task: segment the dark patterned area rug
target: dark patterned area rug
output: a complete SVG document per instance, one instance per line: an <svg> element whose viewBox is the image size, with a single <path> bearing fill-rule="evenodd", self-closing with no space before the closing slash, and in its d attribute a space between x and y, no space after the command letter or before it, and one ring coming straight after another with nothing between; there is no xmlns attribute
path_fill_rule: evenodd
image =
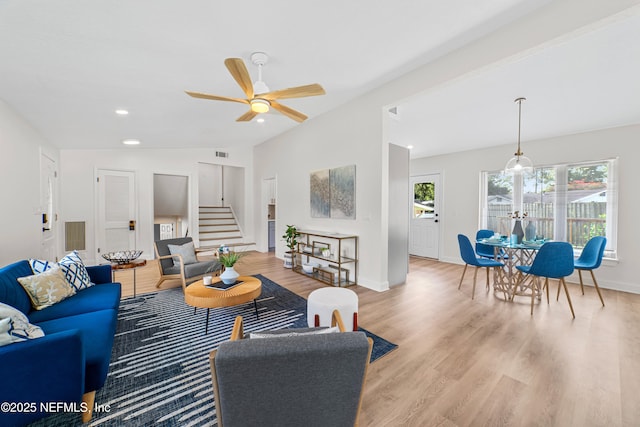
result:
<svg viewBox="0 0 640 427"><path fill-rule="evenodd" d="M181 287L124 299L121 303L109 375L105 386L96 393L96 404L102 405L102 411L95 413L89 425L94 426L212 426L217 424L216 419L208 357L210 351L229 338L234 320L237 315L243 316L245 331L307 327L306 300L263 276L256 275L262 282L263 290L258 303L259 320L256 319L253 303L211 310L208 335L204 335L205 329L206 309L198 309L194 315L194 308L185 304ZM33 426L67 426L82 425L78 414L60 414L35 422ZM361 330L374 339L372 362L398 347L397 346L361 328Z"/></svg>

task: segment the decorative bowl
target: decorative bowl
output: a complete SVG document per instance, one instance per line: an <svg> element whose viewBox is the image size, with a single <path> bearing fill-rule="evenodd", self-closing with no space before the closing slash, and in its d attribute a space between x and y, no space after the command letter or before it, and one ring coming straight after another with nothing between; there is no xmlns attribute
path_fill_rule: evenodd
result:
<svg viewBox="0 0 640 427"><path fill-rule="evenodd" d="M313 269L314 267L318 267L318 264L316 263L303 263L302 266L303 271L306 273L313 273Z"/></svg>
<svg viewBox="0 0 640 427"><path fill-rule="evenodd" d="M126 264L131 262L136 259L142 254L143 250L127 250L125 251L116 251L103 254L102 253L102 257L106 260L112 263L122 264Z"/></svg>

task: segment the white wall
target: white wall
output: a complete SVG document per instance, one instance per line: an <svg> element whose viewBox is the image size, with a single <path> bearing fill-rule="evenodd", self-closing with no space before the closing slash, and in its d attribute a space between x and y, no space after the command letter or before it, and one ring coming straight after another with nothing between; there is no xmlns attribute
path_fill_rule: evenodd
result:
<svg viewBox="0 0 640 427"><path fill-rule="evenodd" d="M135 148L131 150L126 149L104 150L64 150L60 151L61 169L61 210L62 221L87 221L87 251L81 255L88 263L101 262L96 255L95 235L96 205L96 187L95 174L97 169L130 170L136 172L137 210L137 228L136 233L137 247L144 251L143 257L153 259L153 174L185 175L189 177L189 206L191 221L189 225L189 234L197 243L198 229L197 219L198 203L198 162L219 163L236 166L245 167L247 163L251 164L251 150L225 150L230 152L230 157L226 159L215 158L215 149L151 149ZM250 239L254 230L244 229ZM250 210L251 201L247 199L246 204ZM249 185L247 192L252 195L252 189Z"/></svg>
<svg viewBox="0 0 640 427"><path fill-rule="evenodd" d="M58 152L38 132L4 101L0 100L0 198L1 202L0 213L0 266L22 259L41 256L42 240L42 231L41 214L44 208L40 205L40 158L42 152L58 162ZM61 221L53 222L55 234L59 235Z"/></svg>
<svg viewBox="0 0 640 427"><path fill-rule="evenodd" d="M380 109L374 105L360 105L356 108L348 105L299 125L291 131L256 147L254 151L254 188L260 189L264 179L277 176L276 256L282 257L286 248L281 237L288 223L307 229L359 235L360 257L358 281L361 285L380 290L388 288L386 273L387 267L386 262L387 242L382 233L381 212L386 211L388 202L384 201L384 209L381 202L383 179L381 167L382 161L382 137L380 119ZM309 172L317 170L332 168L356 164L356 220L345 220L310 218ZM256 209L253 220L259 247L266 247L267 234L265 217L260 209ZM261 200L257 193L256 200Z"/></svg>
<svg viewBox="0 0 640 427"><path fill-rule="evenodd" d="M584 161L619 158L618 217L618 261L605 261L597 273L598 281L602 287L640 293L636 262L640 254L638 243L640 235L634 213L640 211L640 200L636 186L640 179L640 169L636 165L637 144L640 139L640 125L635 125L535 141L523 141L522 150L538 166ZM440 213L440 259L447 262L461 263L457 239L458 232L473 237L479 226L479 199L480 177L482 171L501 170L513 153L513 145L508 145L484 149L411 160L411 176L438 172L447 178L442 181L443 200Z"/></svg>

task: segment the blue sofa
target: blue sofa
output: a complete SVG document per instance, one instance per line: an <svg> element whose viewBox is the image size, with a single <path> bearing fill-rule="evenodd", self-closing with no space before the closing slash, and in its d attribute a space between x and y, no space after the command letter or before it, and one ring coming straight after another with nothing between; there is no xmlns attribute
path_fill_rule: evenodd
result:
<svg viewBox="0 0 640 427"><path fill-rule="evenodd" d="M41 411L41 403L66 402L73 412L88 408L82 414L83 422L89 421L94 406L95 392L104 385L108 372L116 326L121 290L121 283L112 283L111 267L107 265L87 267L91 280L96 285L80 291L68 298L42 310L33 310L28 295L16 278L33 275L29 262L24 260L0 268L0 302L7 304L25 313L31 323L41 327L46 336L0 347L0 402L8 402L10 406L5 406L0 412L0 426L23 425L51 414L52 411Z"/></svg>

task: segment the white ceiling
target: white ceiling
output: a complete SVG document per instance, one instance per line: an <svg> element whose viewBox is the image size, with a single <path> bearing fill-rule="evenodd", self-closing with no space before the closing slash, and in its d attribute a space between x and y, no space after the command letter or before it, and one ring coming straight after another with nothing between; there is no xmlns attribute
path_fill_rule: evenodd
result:
<svg viewBox="0 0 640 427"><path fill-rule="evenodd" d="M240 98L243 94L222 63L226 57L243 57L254 79L258 72L248 59L252 51L264 51L271 57L262 74L271 90L320 82L328 95L282 101L313 118L474 39L530 12L550 0L407 0L400 3L380 0L271 1L153 0L120 1L114 0L0 0L0 96L58 148L121 148L121 139L138 138L144 148L253 146L299 124L283 116L269 113L264 124L234 122L247 109L243 104L200 100L186 96L184 89ZM523 105L523 140L640 122L639 86L640 64L640 16L636 15L533 53L513 63L506 64L398 104L401 125L395 141L414 145L413 155L431 155L514 141L517 128L517 106L511 102L519 95L529 98ZM119 107L131 112L122 118L113 113Z"/></svg>

